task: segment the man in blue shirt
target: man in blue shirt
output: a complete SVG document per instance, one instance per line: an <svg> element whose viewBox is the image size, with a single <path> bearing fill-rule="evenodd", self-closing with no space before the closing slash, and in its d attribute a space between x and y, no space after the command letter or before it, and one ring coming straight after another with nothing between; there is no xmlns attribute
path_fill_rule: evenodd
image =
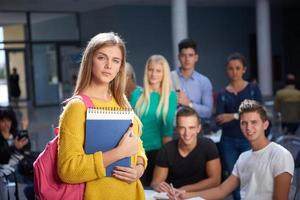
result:
<svg viewBox="0 0 300 200"><path fill-rule="evenodd" d="M172 72L172 77L173 85L178 95L178 102L179 106L188 106L194 108L197 112L200 118L210 118L212 111L213 106L212 85L209 79L195 70L195 65L199 58L197 50L197 43L190 39L184 39L178 44L179 53L178 57L181 64L181 67L173 71Z"/></svg>

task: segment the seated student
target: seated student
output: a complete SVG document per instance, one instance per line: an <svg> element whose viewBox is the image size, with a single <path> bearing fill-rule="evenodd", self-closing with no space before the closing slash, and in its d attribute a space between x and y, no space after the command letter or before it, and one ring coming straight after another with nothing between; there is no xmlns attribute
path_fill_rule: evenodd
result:
<svg viewBox="0 0 300 200"><path fill-rule="evenodd" d="M281 113L282 120L282 124L283 132L286 134L295 134L295 133L299 126L300 122L300 90L296 88L296 79L294 74L287 74L286 79L286 83L285 87L277 91L275 96L274 103L274 107L275 111Z"/></svg>
<svg viewBox="0 0 300 200"><path fill-rule="evenodd" d="M235 165L231 176L219 186L208 190L195 192L186 192L182 190L175 190L175 192L169 192L170 199L183 199L198 196L207 199L220 199L224 198L240 185L240 189L241 199L285 200L287 200L293 174L294 170L294 162L291 153L283 147L275 143L268 140L265 135L265 131L269 125L265 108L257 102L253 100L244 100L239 107L240 126L243 133L251 145L252 149L241 154Z"/></svg>
<svg viewBox="0 0 300 200"><path fill-rule="evenodd" d="M14 111L10 108L1 108L0 111L0 164L8 164L12 165L19 164L15 161L18 156L15 158L14 154L15 155L20 155L22 158L22 156L25 152L30 150L30 145L27 135L28 137L27 132L24 136L26 137L21 136L22 133L27 131L28 130L18 131L16 117ZM22 125L24 129L27 128L27 122L24 121Z"/></svg>
<svg viewBox="0 0 300 200"><path fill-rule="evenodd" d="M30 156L32 153L30 149L30 143L27 131L28 123L27 119L22 121L22 129L20 132L18 129L18 124L16 118L15 113L12 108L8 107L1 107L0 110L0 166L7 164L16 169L18 169L16 172L18 182L30 184L24 188L24 193L27 199L34 199L34 190L32 185L33 181L33 168L32 164L35 158ZM12 174L7 178L11 181L16 181Z"/></svg>
<svg viewBox="0 0 300 200"><path fill-rule="evenodd" d="M220 184L221 178L221 167L218 150L215 144L210 139L202 137L198 137L199 133L201 130L201 123L197 113L195 110L189 107L181 107L177 113L176 118L176 127L179 135L179 139L171 141L163 146L158 153L152 181L151 185L153 189L159 192L167 192L171 189L170 184L171 183L177 188L187 191L195 191L214 187Z"/></svg>

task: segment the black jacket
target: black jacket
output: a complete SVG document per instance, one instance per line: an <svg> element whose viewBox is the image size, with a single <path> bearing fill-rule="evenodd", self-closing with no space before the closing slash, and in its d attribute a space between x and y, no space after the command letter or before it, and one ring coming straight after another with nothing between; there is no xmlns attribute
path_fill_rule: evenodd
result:
<svg viewBox="0 0 300 200"><path fill-rule="evenodd" d="M17 151L22 154L26 151L30 150L30 142L28 142L28 144L24 146L21 150L17 150L14 145L10 146L9 145L6 139L3 137L1 131L0 134L0 164L7 164L9 161L12 155ZM14 138L15 140L15 137Z"/></svg>

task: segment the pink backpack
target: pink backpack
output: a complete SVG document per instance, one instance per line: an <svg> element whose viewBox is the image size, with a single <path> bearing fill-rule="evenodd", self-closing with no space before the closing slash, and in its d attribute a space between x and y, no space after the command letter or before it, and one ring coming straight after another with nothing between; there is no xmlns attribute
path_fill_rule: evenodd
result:
<svg viewBox="0 0 300 200"><path fill-rule="evenodd" d="M54 131L56 135L55 138L48 143L45 148L40 154L33 164L34 168L34 183L35 199L40 200L83 200L84 196L85 183L77 184L70 184L62 182L59 177L57 173L57 157L58 141L58 137L59 129L56 127ZM80 96L75 96L71 97L68 101L74 98L78 98L82 100L87 108L93 107L93 103L91 101L87 96L82 95Z"/></svg>

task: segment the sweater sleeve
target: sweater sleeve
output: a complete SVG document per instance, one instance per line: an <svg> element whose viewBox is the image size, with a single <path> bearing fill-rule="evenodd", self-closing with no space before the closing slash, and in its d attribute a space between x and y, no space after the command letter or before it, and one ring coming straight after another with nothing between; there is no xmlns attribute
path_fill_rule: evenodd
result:
<svg viewBox="0 0 300 200"><path fill-rule="evenodd" d="M134 156L134 164L138 163L137 162L137 157L139 157L143 159L144 163L144 166L146 169L147 165L147 159L144 148L143 149L143 144L141 139L140 139L142 127L141 128L142 124L137 121L139 121L136 115L134 121L133 126L134 132L139 138L139 149L137 155L138 156Z"/></svg>
<svg viewBox="0 0 300 200"><path fill-rule="evenodd" d="M73 99L66 106L61 116L59 125L60 129L58 145L58 161L57 166L58 174L62 181L69 183L80 183L90 181L99 178L103 177L105 174L105 168L103 164L102 152L97 152L93 154L86 155L84 151L85 125L85 115L86 109L84 103L77 99Z"/></svg>

